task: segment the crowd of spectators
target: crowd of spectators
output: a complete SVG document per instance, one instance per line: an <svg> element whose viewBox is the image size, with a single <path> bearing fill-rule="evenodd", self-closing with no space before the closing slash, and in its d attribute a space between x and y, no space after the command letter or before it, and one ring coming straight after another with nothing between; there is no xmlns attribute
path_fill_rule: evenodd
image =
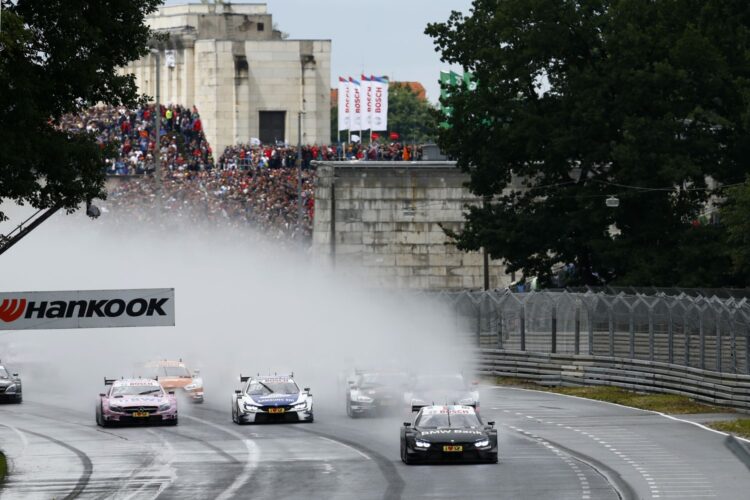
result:
<svg viewBox="0 0 750 500"><path fill-rule="evenodd" d="M394 142L375 141L369 144L304 145L301 150L302 168L302 218L298 221L297 189L298 173L296 168L297 148L286 144L264 145L257 141L226 147L214 164L213 152L204 135L200 116L196 108L174 105L160 106L161 141L159 145L162 179L158 180L151 174L155 169L156 134L154 115L156 108L152 105L133 110L122 107L95 107L77 115L67 115L60 121L60 127L73 133L91 133L104 151L106 160L105 171L114 177L122 177L118 182L111 182L107 201L102 204L108 218L114 222L150 222L161 228L171 226L179 230L204 224L211 227L252 228L257 233L275 240L310 242L314 209L313 189L315 170L310 163L314 160L363 160L408 161L421 159L421 147Z"/></svg>
<svg viewBox="0 0 750 500"><path fill-rule="evenodd" d="M103 204L107 217L116 222L150 222L161 228L185 229L194 227L229 228L233 229L248 228L271 239L287 241L310 242L314 209L313 192L314 170L302 171L302 221L297 222L297 168L281 167L272 169L181 171L170 172L159 182L151 176L136 177L113 182L107 200Z"/></svg>
<svg viewBox="0 0 750 500"><path fill-rule="evenodd" d="M87 132L94 135L97 142L105 152L105 171L112 175L146 174L154 171L156 146L155 105L130 109L124 107L104 106L94 107L75 115L66 115L61 119L60 126L63 130L75 133ZM212 168L214 162L212 150L205 137L200 116L196 108L189 108L178 105L160 106L160 143L159 148L161 164L164 171L175 171L179 170L200 171Z"/></svg>
<svg viewBox="0 0 750 500"><path fill-rule="evenodd" d="M422 159L422 146L410 145L397 142L381 142L375 141L368 145L361 145L357 143L330 145L302 145L302 168L309 168L312 160L323 161L365 160L376 161L417 161ZM257 142L252 144L238 144L226 147L223 153L218 157L217 168L233 170L238 169L291 167L296 165L297 153L297 147L288 145L263 145Z"/></svg>

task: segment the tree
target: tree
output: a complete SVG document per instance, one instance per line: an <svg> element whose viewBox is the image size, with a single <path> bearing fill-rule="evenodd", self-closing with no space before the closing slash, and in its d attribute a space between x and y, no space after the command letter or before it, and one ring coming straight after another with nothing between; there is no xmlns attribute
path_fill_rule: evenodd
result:
<svg viewBox="0 0 750 500"><path fill-rule="evenodd" d="M446 22L427 25L426 34L432 37L445 62L458 64L475 75L476 89L458 88L440 102L451 107L450 126L440 131L439 144L470 176L469 189L486 200L484 206L468 209L464 229L456 235L459 247L467 249L487 248L493 258L506 259L509 269L549 282L555 268L563 264L573 264L572 284L612 283L650 285L673 285L691 281L696 259L710 260L711 239L696 236L694 222L713 193L707 183L707 176L720 183L738 182L748 172L750 75L750 3L719 0L474 0L470 17L454 11ZM605 199L615 195L620 203L616 209L605 206Z"/></svg>
<svg viewBox="0 0 750 500"><path fill-rule="evenodd" d="M728 252L731 257L733 269L740 277L740 282L746 286L750 283L750 178L745 183L731 188L727 194L727 199L720 212L721 223L726 227Z"/></svg>
<svg viewBox="0 0 750 500"><path fill-rule="evenodd" d="M388 113L388 126L390 131L398 133L402 141L418 143L434 142L437 137L437 121L433 106L426 99L421 99L415 91L405 83L394 83L389 86Z"/></svg>
<svg viewBox="0 0 750 500"><path fill-rule="evenodd" d="M91 136L68 134L57 127L60 117L98 103L134 105L137 99L137 90L133 76L118 75L116 69L146 54L151 32L144 23L146 15L155 11L161 0L50 0L42 2L34 0L0 0L2 4L2 31L0 35L0 127L3 145L0 149L0 198L15 200L19 204L28 203L37 209L59 206L71 212L84 201L105 196L102 153ZM8 218L0 210L0 221Z"/></svg>

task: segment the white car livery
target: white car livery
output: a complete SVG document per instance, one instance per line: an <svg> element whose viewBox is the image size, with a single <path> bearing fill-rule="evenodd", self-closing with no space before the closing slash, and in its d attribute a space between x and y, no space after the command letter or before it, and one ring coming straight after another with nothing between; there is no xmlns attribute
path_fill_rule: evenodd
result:
<svg viewBox="0 0 750 500"><path fill-rule="evenodd" d="M243 385L241 390L236 390L232 398L232 419L236 424L275 422L313 422L313 399L309 388L300 389L294 380L293 375L283 375L248 377L240 375L240 381Z"/></svg>

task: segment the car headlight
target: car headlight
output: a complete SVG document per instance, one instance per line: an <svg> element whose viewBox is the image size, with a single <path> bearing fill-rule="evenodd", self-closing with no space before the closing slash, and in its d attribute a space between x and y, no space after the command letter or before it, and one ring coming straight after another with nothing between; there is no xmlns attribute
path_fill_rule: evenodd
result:
<svg viewBox="0 0 750 500"><path fill-rule="evenodd" d="M10 385L6 387L5 393L8 394L15 394L17 390L17 385L15 384L10 384Z"/></svg>
<svg viewBox="0 0 750 500"><path fill-rule="evenodd" d="M202 384L202 379L200 379L196 378L195 380L194 378L192 383L185 386L184 389L186 391L193 391L198 389L202 389L203 385Z"/></svg>
<svg viewBox="0 0 750 500"><path fill-rule="evenodd" d="M245 403L244 402L244 407L246 411L252 412L256 412L260 410L260 407L256 405Z"/></svg>
<svg viewBox="0 0 750 500"><path fill-rule="evenodd" d="M297 404L292 407L292 411L301 411L306 410L308 406L306 401L301 403Z"/></svg>
<svg viewBox="0 0 750 500"><path fill-rule="evenodd" d="M170 409L171 405L169 402L164 402L166 403L162 403L159 407L159 411L164 411Z"/></svg>
<svg viewBox="0 0 750 500"><path fill-rule="evenodd" d="M491 444L490 443L489 439L485 439L475 442L475 446L478 448L482 448L487 447Z"/></svg>
<svg viewBox="0 0 750 500"><path fill-rule="evenodd" d="M425 449L430 447L430 443L426 441L420 439L416 439L415 442L416 447Z"/></svg>
<svg viewBox="0 0 750 500"><path fill-rule="evenodd" d="M358 395L356 398L357 403L358 402L369 403L373 402L373 399L367 396L362 395Z"/></svg>
<svg viewBox="0 0 750 500"><path fill-rule="evenodd" d="M110 404L109 407L110 410L116 412L122 412L123 410L123 408L121 406L115 405Z"/></svg>

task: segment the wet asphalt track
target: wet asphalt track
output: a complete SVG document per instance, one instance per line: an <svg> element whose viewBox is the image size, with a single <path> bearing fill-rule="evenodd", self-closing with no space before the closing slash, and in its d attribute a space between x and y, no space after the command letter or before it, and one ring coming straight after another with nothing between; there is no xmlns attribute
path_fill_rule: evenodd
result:
<svg viewBox="0 0 750 500"><path fill-rule="evenodd" d="M29 395L22 405L0 405L0 446L10 459L10 475L0 493L0 499L103 498L131 499L286 498L322 499L475 498L575 500L633 498L684 499L746 499L750 488L750 468L730 449L724 436L648 412L539 392L489 387L481 391L484 420L495 420L500 431L501 460L498 465L404 466L399 459L399 426L402 418L349 420L340 407L317 405L315 424L240 426L232 424L227 405L182 406L180 426L102 429L95 426L92 410L44 405Z"/></svg>

